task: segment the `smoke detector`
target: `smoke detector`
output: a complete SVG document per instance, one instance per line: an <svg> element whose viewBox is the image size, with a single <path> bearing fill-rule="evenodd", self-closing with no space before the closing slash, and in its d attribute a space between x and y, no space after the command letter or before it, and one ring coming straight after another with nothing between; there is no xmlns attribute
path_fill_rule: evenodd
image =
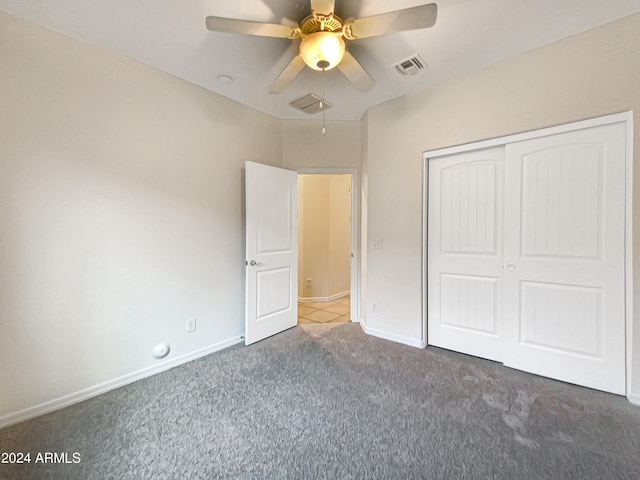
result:
<svg viewBox="0 0 640 480"><path fill-rule="evenodd" d="M299 109L306 113L311 114L315 114L332 107L332 104L326 101L327 100L322 101L322 98L315 94L311 93L291 102L290 101L290 105L295 108Z"/></svg>
<svg viewBox="0 0 640 480"><path fill-rule="evenodd" d="M426 68L427 66L426 62L417 54L413 55L393 65L397 72L404 76L408 76L417 74L421 70Z"/></svg>

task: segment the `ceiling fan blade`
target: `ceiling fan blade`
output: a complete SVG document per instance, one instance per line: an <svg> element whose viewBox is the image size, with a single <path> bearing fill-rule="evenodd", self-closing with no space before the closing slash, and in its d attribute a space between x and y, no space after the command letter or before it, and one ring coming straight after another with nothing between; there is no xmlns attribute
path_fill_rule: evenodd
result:
<svg viewBox="0 0 640 480"><path fill-rule="evenodd" d="M335 0L311 0L311 7L312 11L318 14L327 15L333 14L335 9Z"/></svg>
<svg viewBox="0 0 640 480"><path fill-rule="evenodd" d="M427 28L431 27L435 24L437 16L437 4L429 4L406 9L354 20L350 25L350 34L347 38L354 39L358 39L411 30Z"/></svg>
<svg viewBox="0 0 640 480"><path fill-rule="evenodd" d="M301 56L297 55L287 66L269 88L269 93L279 93L283 91L296 77L304 67L305 63Z"/></svg>
<svg viewBox="0 0 640 480"><path fill-rule="evenodd" d="M338 67L341 71L354 86L358 90L362 92L369 90L375 83L373 79L368 74L360 64L349 52L345 52L343 59L338 65Z"/></svg>
<svg viewBox="0 0 640 480"><path fill-rule="evenodd" d="M287 38L291 39L299 37L299 28L278 24L273 24L249 21L210 16L206 17L206 28L211 31L270 37L283 38Z"/></svg>

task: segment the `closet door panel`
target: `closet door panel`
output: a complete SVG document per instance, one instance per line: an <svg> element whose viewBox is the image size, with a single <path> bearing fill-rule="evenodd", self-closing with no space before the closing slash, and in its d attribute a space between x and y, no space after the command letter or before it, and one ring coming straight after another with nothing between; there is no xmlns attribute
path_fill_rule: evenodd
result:
<svg viewBox="0 0 640 480"><path fill-rule="evenodd" d="M620 394L625 392L624 240L625 212L625 128L623 124L613 124L510 144L506 146L505 176L504 325L505 365L565 381Z"/></svg>
<svg viewBox="0 0 640 480"><path fill-rule="evenodd" d="M501 335L502 219L502 178L504 151L502 147L438 158L429 162L428 264L428 344L498 361L502 359Z"/></svg>

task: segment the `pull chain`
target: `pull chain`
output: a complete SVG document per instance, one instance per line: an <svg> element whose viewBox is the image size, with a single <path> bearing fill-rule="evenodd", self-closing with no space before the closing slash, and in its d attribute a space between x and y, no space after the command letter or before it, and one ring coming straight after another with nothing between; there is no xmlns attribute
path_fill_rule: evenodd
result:
<svg viewBox="0 0 640 480"><path fill-rule="evenodd" d="M319 105L322 112L322 136L325 136L326 132L325 120L325 116L324 93L325 73L325 69L323 67L321 77L321 98L320 103Z"/></svg>

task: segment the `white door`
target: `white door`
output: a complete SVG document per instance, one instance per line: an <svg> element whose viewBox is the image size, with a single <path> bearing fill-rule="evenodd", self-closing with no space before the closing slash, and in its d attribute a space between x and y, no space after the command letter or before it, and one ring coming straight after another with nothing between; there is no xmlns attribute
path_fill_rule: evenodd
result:
<svg viewBox="0 0 640 480"><path fill-rule="evenodd" d="M507 145L505 169L505 248L504 317L509 320L505 323L505 365L526 371L618 394L625 394L625 280L624 276L625 246L625 124L613 124L511 144Z"/></svg>
<svg viewBox="0 0 640 480"><path fill-rule="evenodd" d="M500 147L437 158L429 161L428 248L428 344L498 361L502 360L501 332L502 262L502 196L504 147Z"/></svg>
<svg viewBox="0 0 640 480"><path fill-rule="evenodd" d="M297 172L290 171L251 162L245 162L246 209L246 297L245 342L248 345L297 325L297 260L298 255L297 234Z"/></svg>
<svg viewBox="0 0 640 480"><path fill-rule="evenodd" d="M428 252L428 344L503 362L507 366L561 380L618 394L625 394L625 124L618 123L512 143L503 147L440 157L429 161Z"/></svg>

